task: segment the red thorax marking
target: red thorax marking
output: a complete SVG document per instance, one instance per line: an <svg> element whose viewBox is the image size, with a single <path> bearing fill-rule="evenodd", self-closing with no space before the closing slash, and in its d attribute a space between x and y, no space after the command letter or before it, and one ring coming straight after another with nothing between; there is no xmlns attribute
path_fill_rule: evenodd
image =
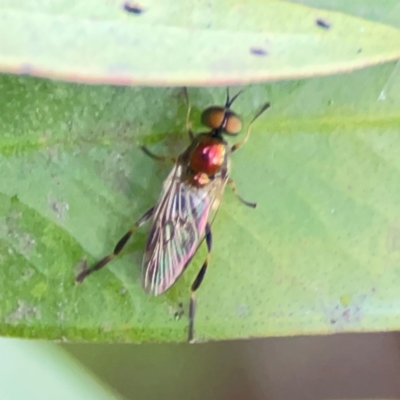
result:
<svg viewBox="0 0 400 400"><path fill-rule="evenodd" d="M193 150L190 156L189 160L190 168L198 175L203 175L212 176L216 174L219 170L224 162L225 156L225 146L220 140L209 137L204 137Z"/></svg>

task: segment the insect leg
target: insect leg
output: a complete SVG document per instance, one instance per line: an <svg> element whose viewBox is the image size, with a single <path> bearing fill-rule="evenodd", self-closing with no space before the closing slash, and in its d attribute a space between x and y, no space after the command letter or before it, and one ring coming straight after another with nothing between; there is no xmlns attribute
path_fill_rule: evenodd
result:
<svg viewBox="0 0 400 400"><path fill-rule="evenodd" d="M189 342L193 342L194 338L194 322L196 303L195 296L195 292L200 286L204 278L207 268L209 261L212 248L212 235L210 225L207 223L205 230L205 236L208 254L200 270L191 287L190 303L189 308L189 333L188 338Z"/></svg>
<svg viewBox="0 0 400 400"><path fill-rule="evenodd" d="M76 278L76 282L80 283L89 275L98 270L102 268L115 258L122 250L126 244L129 239L135 231L135 230L141 226L152 216L155 207L153 207L147 211L133 226L118 242L115 247L112 253L108 255L91 267L82 271Z"/></svg>
<svg viewBox="0 0 400 400"><path fill-rule="evenodd" d="M193 133L191 124L190 120L191 106L189 98L188 91L186 87L184 87L183 90L187 105L188 108L187 109L186 119L185 128L187 131L190 141L193 141L194 137L194 133Z"/></svg>
<svg viewBox="0 0 400 400"><path fill-rule="evenodd" d="M175 164L177 160L176 159L176 158L164 156L160 156L153 153L144 146L141 146L140 148L145 154L151 158L161 162L171 162Z"/></svg>
<svg viewBox="0 0 400 400"><path fill-rule="evenodd" d="M233 179L229 178L228 181L228 183L231 187L233 192L238 199L245 205L252 208L256 208L257 207L257 203L247 201L240 196L236 191L236 185Z"/></svg>
<svg viewBox="0 0 400 400"><path fill-rule="evenodd" d="M265 111L270 107L270 103L265 103L256 114L250 122L245 135L244 139L238 142L231 147L231 152L234 152L244 144L246 143L249 138L251 130L252 125L255 120Z"/></svg>

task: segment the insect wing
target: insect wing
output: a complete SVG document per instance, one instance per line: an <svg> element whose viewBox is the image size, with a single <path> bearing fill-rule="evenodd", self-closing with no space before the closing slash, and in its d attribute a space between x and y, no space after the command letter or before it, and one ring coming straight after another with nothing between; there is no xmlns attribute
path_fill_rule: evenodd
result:
<svg viewBox="0 0 400 400"><path fill-rule="evenodd" d="M164 292L173 285L191 260L203 238L210 211L214 203L221 195L227 179L216 178L204 187L197 188L182 180L184 166L177 163L164 183L163 191L156 206L142 264L142 283L145 290L152 295L158 295Z"/></svg>

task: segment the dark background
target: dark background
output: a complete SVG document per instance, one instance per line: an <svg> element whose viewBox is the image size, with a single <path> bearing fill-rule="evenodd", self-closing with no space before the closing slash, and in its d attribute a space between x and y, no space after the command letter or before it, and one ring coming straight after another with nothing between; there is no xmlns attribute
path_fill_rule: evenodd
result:
<svg viewBox="0 0 400 400"><path fill-rule="evenodd" d="M292 338L273 338L192 345L186 344L144 344L138 345L76 344L66 344L62 346L97 375L103 382L107 383L128 399L191 399L195 400L214 399L258 399L279 400L294 399L298 400L327 399L400 399L400 333L378 333L373 334L341 334L330 336L296 337Z"/></svg>

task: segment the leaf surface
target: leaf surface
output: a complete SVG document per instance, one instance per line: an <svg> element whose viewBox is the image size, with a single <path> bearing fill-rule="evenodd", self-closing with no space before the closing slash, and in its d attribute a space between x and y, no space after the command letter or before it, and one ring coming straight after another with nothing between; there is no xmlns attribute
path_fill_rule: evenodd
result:
<svg viewBox="0 0 400 400"><path fill-rule="evenodd" d="M248 121L259 104L268 99L274 106L255 124L252 138L234 157L232 175L242 196L259 204L256 210L245 208L228 190L213 227L214 247L210 268L198 293L197 337L213 339L361 330L397 329L400 325L398 310L400 210L399 147L399 94L400 72L398 64L388 64L348 75L250 87L238 99L235 109ZM170 168L155 163L140 152L137 145L145 143L158 153L176 155L188 142L182 128L186 111L181 89L142 89L80 86L32 79L2 76L0 88L8 100L1 105L0 255L0 310L2 334L35 337L121 341L186 340L187 313L179 321L174 318L181 302L187 308L189 287L205 256L203 247L183 276L168 294L152 299L140 287L140 262L146 235L146 228L135 236L123 256L79 286L74 285L74 268L84 256L91 263L106 254L135 220L156 201L162 181ZM192 121L198 121L201 110L211 104L220 104L224 99L224 89L191 89Z"/></svg>

